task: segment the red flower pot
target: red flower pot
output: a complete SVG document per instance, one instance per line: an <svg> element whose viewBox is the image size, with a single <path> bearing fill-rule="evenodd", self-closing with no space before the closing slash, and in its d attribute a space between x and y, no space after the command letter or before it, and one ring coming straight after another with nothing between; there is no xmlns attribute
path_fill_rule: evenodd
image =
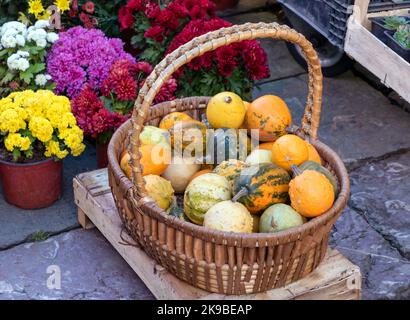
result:
<svg viewBox="0 0 410 320"><path fill-rule="evenodd" d="M108 159L107 154L108 143L106 143L102 144L97 142L96 147L97 160L97 164L98 168L103 168L107 167L108 163Z"/></svg>
<svg viewBox="0 0 410 320"><path fill-rule="evenodd" d="M62 161L55 161L51 158L46 160L33 163L15 163L0 161L0 180L3 187L4 197L7 202L18 207L25 209L36 209L48 207L61 197L62 189L62 178L63 166Z"/></svg>
<svg viewBox="0 0 410 320"><path fill-rule="evenodd" d="M216 5L216 7L217 11L221 11L235 7L239 2L239 0L212 0Z"/></svg>

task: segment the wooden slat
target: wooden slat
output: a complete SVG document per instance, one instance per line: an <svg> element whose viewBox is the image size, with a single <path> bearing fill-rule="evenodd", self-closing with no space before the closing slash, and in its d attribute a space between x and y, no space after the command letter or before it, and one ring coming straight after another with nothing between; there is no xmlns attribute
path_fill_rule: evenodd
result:
<svg viewBox="0 0 410 320"><path fill-rule="evenodd" d="M76 177L73 182L75 201L81 214L85 213L87 217L99 230L131 267L146 285L156 298L161 299L208 299L227 300L250 299L255 300L266 299L277 300L300 299L360 299L361 280L360 270L335 250L329 249L326 258L318 268L308 276L283 288L276 289L263 293L233 296L214 294L193 287L178 279L147 256L142 249L128 245L124 245L124 241L134 243L132 239L123 231L121 240L122 225L111 193L98 193L94 196L88 189L89 183L94 190L107 190L107 185L96 186L96 181L102 182L107 180L102 176L107 172L99 170L82 174Z"/></svg>

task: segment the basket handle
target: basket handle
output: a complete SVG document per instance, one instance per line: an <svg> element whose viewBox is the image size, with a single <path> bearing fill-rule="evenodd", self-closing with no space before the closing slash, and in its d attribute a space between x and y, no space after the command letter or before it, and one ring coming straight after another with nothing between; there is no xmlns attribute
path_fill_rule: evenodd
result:
<svg viewBox="0 0 410 320"><path fill-rule="evenodd" d="M291 42L297 44L302 49L307 61L309 78L308 89L308 95L304 114L300 128L304 134L312 139L316 139L319 125L322 99L322 75L320 61L311 43L301 34L287 26L274 23L246 23L216 30L195 38L169 54L157 65L148 77L140 91L134 106L132 117L132 130L130 136L129 152L131 157L132 180L140 196L146 196L145 183L142 174L142 170L140 162L141 155L139 151L140 142L139 137L149 112L150 107L156 95L167 80L177 69L207 52L235 42L260 38L269 38Z"/></svg>

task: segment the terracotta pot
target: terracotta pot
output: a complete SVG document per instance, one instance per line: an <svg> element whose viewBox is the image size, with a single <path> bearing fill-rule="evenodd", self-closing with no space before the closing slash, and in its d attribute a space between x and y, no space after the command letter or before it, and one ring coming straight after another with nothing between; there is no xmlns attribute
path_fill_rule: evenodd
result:
<svg viewBox="0 0 410 320"><path fill-rule="evenodd" d="M216 5L216 7L217 11L221 11L229 9L235 7L239 2L239 0L212 0Z"/></svg>
<svg viewBox="0 0 410 320"><path fill-rule="evenodd" d="M107 150L108 146L108 142L103 144L99 143L96 144L97 163L98 168L103 168L107 167L108 163Z"/></svg>
<svg viewBox="0 0 410 320"><path fill-rule="evenodd" d="M62 181L63 165L62 161L55 161L51 158L43 161L31 163L15 163L0 161L0 180L3 187L4 197L7 202L18 207L25 209L36 209L48 207L61 197L62 189Z"/></svg>

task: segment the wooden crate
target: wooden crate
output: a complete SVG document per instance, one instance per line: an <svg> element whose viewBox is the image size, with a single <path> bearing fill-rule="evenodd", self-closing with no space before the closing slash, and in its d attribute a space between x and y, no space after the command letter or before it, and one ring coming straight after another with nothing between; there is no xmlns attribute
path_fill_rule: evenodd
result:
<svg viewBox="0 0 410 320"><path fill-rule="evenodd" d="M396 15L408 15L408 9L394 10L380 12L368 14L369 0L356 0L352 15L348 21L344 49L346 53L380 79L383 84L393 89L404 99L410 103L410 64L401 57L371 33L371 23L368 18Z"/></svg>
<svg viewBox="0 0 410 320"><path fill-rule="evenodd" d="M246 299L259 300L264 299L279 300L302 299L336 299L351 300L360 298L361 290L361 278L360 269L345 258L336 250L329 249L326 258L318 268L308 276L283 288L274 289L264 293L253 294L238 296L232 296L210 293L193 287L178 279L162 267L158 265L139 248L125 244L127 242L134 243L132 239L123 231L120 219L109 187L106 168L81 174L74 178L73 182L75 201L78 208L78 221L86 229L97 227L100 231L143 281L157 299L207 299L230 300Z"/></svg>

